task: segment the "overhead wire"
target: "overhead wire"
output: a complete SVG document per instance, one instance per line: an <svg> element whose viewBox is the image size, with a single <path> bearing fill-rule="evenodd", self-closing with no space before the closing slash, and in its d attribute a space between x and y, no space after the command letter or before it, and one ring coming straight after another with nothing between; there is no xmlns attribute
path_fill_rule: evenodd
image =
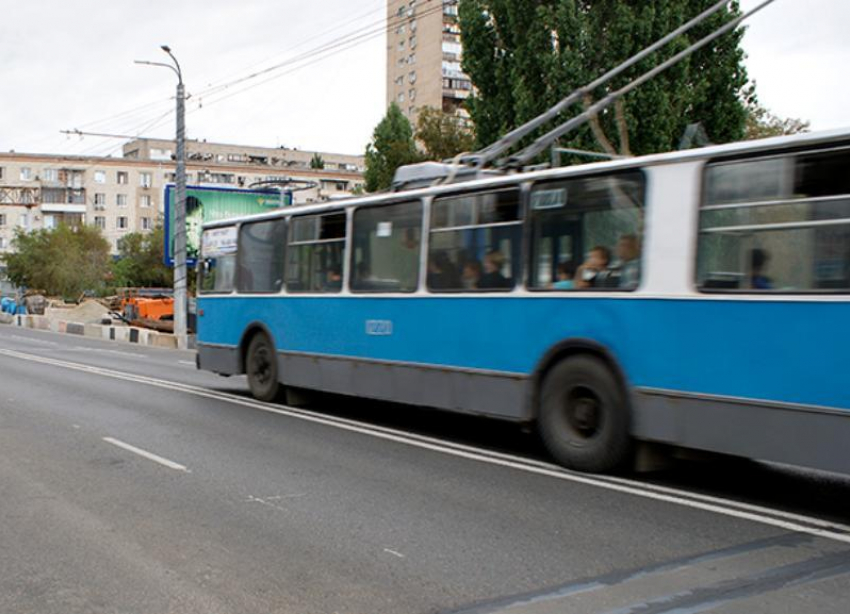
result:
<svg viewBox="0 0 850 614"><path fill-rule="evenodd" d="M78 125L77 127L90 129L95 126L105 125L116 120L127 119L133 121L135 125L148 119L151 115L158 114L164 105L169 103L173 104L174 96L168 97L140 105L103 118L92 120ZM361 20L373 14L379 10L383 10L383 2L381 7L357 14L352 18L322 32L318 36L321 37L338 30L347 25ZM232 80L224 80L212 83L206 88L198 91L194 96L198 97L217 90L222 87L228 87ZM290 53L310 42L316 40L317 36L315 35L303 39L284 53ZM268 59L251 65L249 68L266 63ZM121 130L113 130L117 132L133 132L132 128ZM240 81L252 76L248 75L247 77L239 77ZM364 27L369 28L374 24L371 23ZM283 54L278 54L270 57L278 57Z"/></svg>

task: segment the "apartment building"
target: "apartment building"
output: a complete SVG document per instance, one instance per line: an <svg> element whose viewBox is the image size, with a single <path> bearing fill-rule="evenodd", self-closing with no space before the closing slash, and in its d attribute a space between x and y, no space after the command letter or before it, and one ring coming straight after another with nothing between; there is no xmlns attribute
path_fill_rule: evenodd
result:
<svg viewBox="0 0 850 614"><path fill-rule="evenodd" d="M164 213L164 191L167 184L175 182L174 141L139 139L126 143L123 158L7 153L0 153L0 252L8 251L16 228L31 230L54 227L61 223L70 225L91 224L101 229L116 253L120 238L131 232L146 232L156 227ZM348 196L363 185L364 160L362 156L310 152L281 148L263 148L189 141L187 145L187 183L191 185L248 188L266 182L294 181L301 190L294 192L294 205L303 204Z"/></svg>
<svg viewBox="0 0 850 614"><path fill-rule="evenodd" d="M388 0L387 65L387 107L395 101L411 122L415 124L419 109L428 106L466 117L462 104L472 91L471 81L461 70L462 49L457 14L458 0Z"/></svg>

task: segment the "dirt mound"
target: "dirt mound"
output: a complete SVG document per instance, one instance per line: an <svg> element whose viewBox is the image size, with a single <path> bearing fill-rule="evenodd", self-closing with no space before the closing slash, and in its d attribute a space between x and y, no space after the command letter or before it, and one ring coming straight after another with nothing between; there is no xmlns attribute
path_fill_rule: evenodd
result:
<svg viewBox="0 0 850 614"><path fill-rule="evenodd" d="M109 318L109 310L98 302L90 300L74 306L66 306L52 305L46 311L45 315L52 320L63 320L77 323L88 324L100 323L105 318Z"/></svg>

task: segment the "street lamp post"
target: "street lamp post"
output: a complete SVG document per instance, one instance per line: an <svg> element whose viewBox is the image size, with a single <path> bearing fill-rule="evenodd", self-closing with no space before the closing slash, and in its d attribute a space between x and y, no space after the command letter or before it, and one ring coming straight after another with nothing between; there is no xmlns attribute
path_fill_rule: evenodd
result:
<svg viewBox="0 0 850 614"><path fill-rule="evenodd" d="M141 64L166 67L174 71L178 78L176 101L176 196L174 222L174 274L173 278L174 294L174 332L179 349L186 349L188 345L187 330L187 270L186 197L185 146L185 90L179 63L168 45L162 45L161 49L172 59L174 65L156 62L136 61Z"/></svg>

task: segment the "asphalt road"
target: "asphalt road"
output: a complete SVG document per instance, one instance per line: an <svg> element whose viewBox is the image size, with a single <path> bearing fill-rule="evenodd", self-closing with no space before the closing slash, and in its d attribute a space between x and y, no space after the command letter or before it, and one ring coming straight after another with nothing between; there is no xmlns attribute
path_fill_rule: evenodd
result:
<svg viewBox="0 0 850 614"><path fill-rule="evenodd" d="M464 613L523 614L620 612L846 612L850 593L850 482L846 478L753 463L683 463L660 473L620 478L585 476L564 471L549 464L533 437L501 423L336 397L320 397L307 410L254 402L245 393L244 378L225 379L194 370L194 353L152 349L0 326L0 613L66 614L125 613Z"/></svg>

